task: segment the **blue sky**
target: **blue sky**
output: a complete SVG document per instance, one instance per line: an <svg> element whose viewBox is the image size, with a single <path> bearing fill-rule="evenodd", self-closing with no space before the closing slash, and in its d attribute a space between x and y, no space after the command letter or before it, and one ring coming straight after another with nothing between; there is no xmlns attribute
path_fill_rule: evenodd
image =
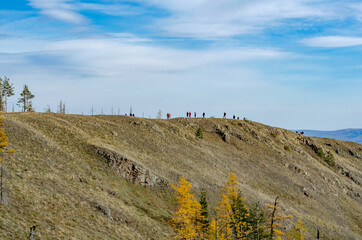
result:
<svg viewBox="0 0 362 240"><path fill-rule="evenodd" d="M294 0L261 0L257 1L235 0L136 0L132 1L112 0L14 0L0 2L0 75L5 75L13 81L16 88L17 95L9 100L10 110L18 97L23 85L27 84L35 95L34 104L37 111L43 111L49 104L54 112L60 99L66 102L68 112L89 114L92 104L97 113L111 113L112 106L115 112L128 113L131 104L136 116L155 117L160 108L164 114L171 112L172 116L184 116L186 111L201 113L205 111L207 116L221 117L224 112L275 126L292 129L310 129L329 130L347 128L362 128L362 59L362 3L358 1Z"/></svg>

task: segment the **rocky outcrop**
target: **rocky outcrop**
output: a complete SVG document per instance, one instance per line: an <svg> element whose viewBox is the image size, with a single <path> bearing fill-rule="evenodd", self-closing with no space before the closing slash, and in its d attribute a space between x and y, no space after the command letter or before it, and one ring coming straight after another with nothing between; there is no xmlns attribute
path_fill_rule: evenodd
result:
<svg viewBox="0 0 362 240"><path fill-rule="evenodd" d="M128 158L115 151L110 150L102 147L91 145L90 147L94 153L106 160L108 165L112 170L116 172L117 175L128 180L132 183L147 187L169 186L168 185L167 181L152 173L147 169L143 166L135 161Z"/></svg>

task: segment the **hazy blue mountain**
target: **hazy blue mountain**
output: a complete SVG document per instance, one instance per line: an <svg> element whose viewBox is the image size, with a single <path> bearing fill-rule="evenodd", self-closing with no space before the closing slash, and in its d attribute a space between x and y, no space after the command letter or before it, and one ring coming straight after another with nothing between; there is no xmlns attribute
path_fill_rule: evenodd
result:
<svg viewBox="0 0 362 240"><path fill-rule="evenodd" d="M326 131L308 130L298 130L300 133L300 131L304 131L304 135L306 136L317 137L330 138L347 141L351 141L356 142L362 144L362 129L341 129L343 130L330 131Z"/></svg>

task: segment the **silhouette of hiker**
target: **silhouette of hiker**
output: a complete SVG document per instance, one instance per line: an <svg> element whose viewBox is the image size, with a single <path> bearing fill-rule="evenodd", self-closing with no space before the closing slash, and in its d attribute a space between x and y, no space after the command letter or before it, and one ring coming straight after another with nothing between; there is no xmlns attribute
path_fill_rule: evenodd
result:
<svg viewBox="0 0 362 240"><path fill-rule="evenodd" d="M186 117L188 117L189 113L187 111L186 113Z"/></svg>
<svg viewBox="0 0 362 240"><path fill-rule="evenodd" d="M189 112L189 116L191 119L191 112Z"/></svg>
<svg viewBox="0 0 362 240"><path fill-rule="evenodd" d="M167 115L167 119L169 119L169 113L167 113L166 117Z"/></svg>
<svg viewBox="0 0 362 240"><path fill-rule="evenodd" d="M226 112L224 112L223 118L226 118Z"/></svg>
<svg viewBox="0 0 362 240"><path fill-rule="evenodd" d="M233 119L235 119L235 115L233 115Z"/></svg>
<svg viewBox="0 0 362 240"><path fill-rule="evenodd" d="M196 112L194 112L194 116L196 119L197 114L196 116Z"/></svg>
<svg viewBox="0 0 362 240"><path fill-rule="evenodd" d="M203 118L205 118L205 112L203 112Z"/></svg>

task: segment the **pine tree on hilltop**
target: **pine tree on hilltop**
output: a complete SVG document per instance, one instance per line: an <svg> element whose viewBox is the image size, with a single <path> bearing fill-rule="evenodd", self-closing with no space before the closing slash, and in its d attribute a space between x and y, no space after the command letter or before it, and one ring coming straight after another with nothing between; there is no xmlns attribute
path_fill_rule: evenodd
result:
<svg viewBox="0 0 362 240"><path fill-rule="evenodd" d="M31 99L33 99L35 96L30 91L27 85L24 85L23 91L21 92L21 96L18 100L18 106L22 107L23 112L29 112L33 111Z"/></svg>
<svg viewBox="0 0 362 240"><path fill-rule="evenodd" d="M8 106L8 100L7 102L8 97L10 97L14 95L14 88L12 83L10 83L10 79L5 76L3 83L2 95L5 99L4 98L5 108L5 112L7 112Z"/></svg>

